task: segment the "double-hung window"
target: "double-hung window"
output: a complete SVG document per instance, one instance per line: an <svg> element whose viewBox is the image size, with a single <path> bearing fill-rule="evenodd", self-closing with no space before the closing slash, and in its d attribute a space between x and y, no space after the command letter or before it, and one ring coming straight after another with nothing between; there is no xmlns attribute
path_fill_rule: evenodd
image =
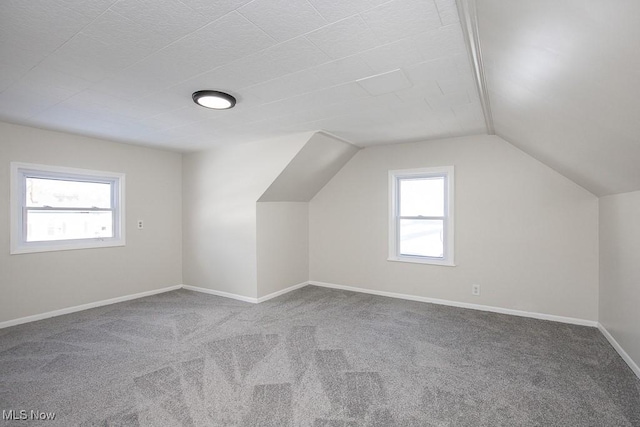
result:
<svg viewBox="0 0 640 427"><path fill-rule="evenodd" d="M12 163L11 214L11 254L115 246L125 245L124 220L124 174L19 163Z"/></svg>
<svg viewBox="0 0 640 427"><path fill-rule="evenodd" d="M389 171L390 211L389 260L454 266L454 232L453 212L454 170L453 166L444 167Z"/></svg>

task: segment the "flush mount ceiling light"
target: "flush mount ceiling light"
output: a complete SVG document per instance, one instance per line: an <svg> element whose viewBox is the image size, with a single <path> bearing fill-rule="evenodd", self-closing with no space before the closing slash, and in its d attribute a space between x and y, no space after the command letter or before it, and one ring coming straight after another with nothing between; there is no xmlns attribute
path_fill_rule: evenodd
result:
<svg viewBox="0 0 640 427"><path fill-rule="evenodd" d="M221 110L233 108L236 103L236 99L232 96L226 93L212 90L201 90L193 93L192 98L195 103L201 106L208 108Z"/></svg>

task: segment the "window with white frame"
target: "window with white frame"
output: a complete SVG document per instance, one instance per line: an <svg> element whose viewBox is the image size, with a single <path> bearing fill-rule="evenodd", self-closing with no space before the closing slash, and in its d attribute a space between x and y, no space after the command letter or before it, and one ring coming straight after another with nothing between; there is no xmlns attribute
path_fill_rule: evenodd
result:
<svg viewBox="0 0 640 427"><path fill-rule="evenodd" d="M454 166L389 171L390 212L389 260L452 266L454 265L454 218L453 214L454 188Z"/></svg>
<svg viewBox="0 0 640 427"><path fill-rule="evenodd" d="M124 174L21 163L13 162L11 166L11 223L11 254L35 252L119 246L125 245L124 218Z"/></svg>

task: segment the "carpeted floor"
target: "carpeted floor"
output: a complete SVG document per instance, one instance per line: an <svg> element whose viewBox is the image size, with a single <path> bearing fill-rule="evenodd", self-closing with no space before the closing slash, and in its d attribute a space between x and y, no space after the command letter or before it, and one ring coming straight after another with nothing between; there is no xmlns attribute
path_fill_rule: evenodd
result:
<svg viewBox="0 0 640 427"><path fill-rule="evenodd" d="M640 382L597 329L326 289L310 286L258 305L181 290L0 330L0 410L56 412L55 421L0 421L0 425L94 426L316 426L640 426Z"/></svg>

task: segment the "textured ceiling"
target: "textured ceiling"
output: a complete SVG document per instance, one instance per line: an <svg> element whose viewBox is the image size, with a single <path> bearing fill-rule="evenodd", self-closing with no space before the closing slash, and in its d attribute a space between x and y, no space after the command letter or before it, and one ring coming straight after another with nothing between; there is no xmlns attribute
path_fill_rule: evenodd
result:
<svg viewBox="0 0 640 427"><path fill-rule="evenodd" d="M525 1L477 0L479 31L489 95L496 133L597 195L601 195L640 190L640 0L599 1L595 0L547 0Z"/></svg>
<svg viewBox="0 0 640 427"><path fill-rule="evenodd" d="M324 130L363 146L486 132L454 0L89 0L3 0L0 5L0 120L130 142L187 151L304 131ZM237 107L228 111L211 111L192 104L191 92L203 89L226 90L238 98Z"/></svg>

